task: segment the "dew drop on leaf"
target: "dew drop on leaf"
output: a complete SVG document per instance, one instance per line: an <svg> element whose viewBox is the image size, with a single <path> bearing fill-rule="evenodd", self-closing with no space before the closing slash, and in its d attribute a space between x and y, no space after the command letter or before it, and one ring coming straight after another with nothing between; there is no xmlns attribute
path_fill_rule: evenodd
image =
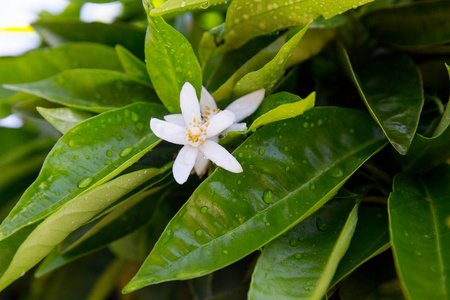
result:
<svg viewBox="0 0 450 300"><path fill-rule="evenodd" d="M326 231L328 229L328 225L319 217L317 217L316 220L316 224L317 228L321 231Z"/></svg>
<svg viewBox="0 0 450 300"><path fill-rule="evenodd" d="M203 230L199 229L195 231L195 235L198 236L203 236Z"/></svg>
<svg viewBox="0 0 450 300"><path fill-rule="evenodd" d="M125 148L120 152L120 156L123 157L127 156L128 155L133 151L134 147L132 146L130 147Z"/></svg>
<svg viewBox="0 0 450 300"><path fill-rule="evenodd" d="M291 239L289 242L290 245L294 247L297 246L298 242L297 239Z"/></svg>
<svg viewBox="0 0 450 300"><path fill-rule="evenodd" d="M78 188L85 188L89 186L92 182L93 181L93 177L86 177L82 179L78 182Z"/></svg>
<svg viewBox="0 0 450 300"><path fill-rule="evenodd" d="M273 202L273 194L272 190L268 189L266 190L265 190L263 194L263 198L264 202L268 204Z"/></svg>
<svg viewBox="0 0 450 300"><path fill-rule="evenodd" d="M200 212L204 214L208 212L208 207L204 206L202 208L201 206Z"/></svg>
<svg viewBox="0 0 450 300"><path fill-rule="evenodd" d="M265 151L265 150L261 148L262 149L258 149L260 150L258 151L260 155L264 155Z"/></svg>
<svg viewBox="0 0 450 300"><path fill-rule="evenodd" d="M303 256L303 254L301 253L296 253L294 256L295 259L300 260Z"/></svg>
<svg viewBox="0 0 450 300"><path fill-rule="evenodd" d="M106 153L107 156L110 157L114 154L113 153L111 150L107 150Z"/></svg>

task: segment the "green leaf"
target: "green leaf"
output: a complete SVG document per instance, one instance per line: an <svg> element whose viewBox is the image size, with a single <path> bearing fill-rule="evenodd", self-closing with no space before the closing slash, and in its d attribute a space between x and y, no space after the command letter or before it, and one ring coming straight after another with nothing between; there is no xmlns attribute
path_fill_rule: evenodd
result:
<svg viewBox="0 0 450 300"><path fill-rule="evenodd" d="M344 61L345 66L360 95L371 114L383 130L392 145L400 154L405 155L410 147L413 138L418 126L420 114L424 103L424 99L421 76L417 68L412 60L405 56L387 56L374 59L360 68L357 72L354 71L349 58L344 49L341 46L340 53L341 57Z"/></svg>
<svg viewBox="0 0 450 300"><path fill-rule="evenodd" d="M86 41L104 44L114 47L119 44L129 50L140 59L144 59L144 53L143 48L145 36L145 29L133 25L122 23L107 24L96 22L88 23L84 23L74 19L42 19L32 24L33 27L50 46L55 46L69 42Z"/></svg>
<svg viewBox="0 0 450 300"><path fill-rule="evenodd" d="M192 10L201 9L206 9L210 7L210 6L214 6L219 4L226 3L226 0L186 0L188 1L182 0L169 0L154 9L150 11L150 16L154 17L156 16L160 16L171 13L181 13Z"/></svg>
<svg viewBox="0 0 450 300"><path fill-rule="evenodd" d="M450 103L450 99L449 98L449 102L447 102L447 106L441 119L433 135L433 136L437 136L444 132L449 125L450 123L450 106L448 103ZM446 68L449 76L450 78L450 66L446 64Z"/></svg>
<svg viewBox="0 0 450 300"><path fill-rule="evenodd" d="M51 124L59 131L63 134L65 133L74 126L81 122L94 116L94 115L88 112L83 111L71 108L51 108L49 109L41 107L36 107L36 110Z"/></svg>
<svg viewBox="0 0 450 300"><path fill-rule="evenodd" d="M151 117L162 118L166 111L158 104L137 103L129 106L102 114L80 123L67 132L55 145L45 160L38 178L25 192L19 202L0 226L0 238L4 238L28 224L43 218L73 198L111 179L140 158L149 151L160 141L150 130L148 125Z"/></svg>
<svg viewBox="0 0 450 300"><path fill-rule="evenodd" d="M264 88L268 91L270 91L282 75L284 73L286 64L298 44L309 27L309 24L307 24L287 41L281 48L275 57L263 67L258 70L247 74L238 81L233 90L233 96L237 98L256 90Z"/></svg>
<svg viewBox="0 0 450 300"><path fill-rule="evenodd" d="M338 199L330 202L282 236L273 241L264 248L253 273L249 294L249 298L258 299L310 299L320 300L326 294L328 287L340 260L349 246L358 219L357 215L358 207L353 199Z"/></svg>
<svg viewBox="0 0 450 300"><path fill-rule="evenodd" d="M372 34L382 42L394 46L411 50L429 47L433 47L450 42L450 25L448 21L448 16L450 13L450 3L447 1L419 1L400 5L387 7L370 13L363 18L363 21L370 30Z"/></svg>
<svg viewBox="0 0 450 300"><path fill-rule="evenodd" d="M17 57L0 57L0 83L21 83L37 81L51 76L65 70L77 68L95 68L122 71L122 68L116 54L112 48L100 44L88 43L72 43L53 48L48 48L38 49Z"/></svg>
<svg viewBox="0 0 450 300"><path fill-rule="evenodd" d="M148 17L149 25L145 41L145 50L147 69L156 92L159 97L170 113L180 113L180 91L185 82L190 82L195 88L199 97L202 83L202 75L200 66L193 50L191 46L184 36L169 25L160 17Z"/></svg>
<svg viewBox="0 0 450 300"><path fill-rule="evenodd" d="M315 92L312 93L303 100L299 97L285 92L275 94L271 95L265 99L263 101L258 109L255 113L255 115L259 115L252 123L248 131L256 131L256 129L264 125L278 121L296 117L302 114L307 110L313 108L315 103ZM280 102L284 102L283 104L279 104Z"/></svg>
<svg viewBox="0 0 450 300"><path fill-rule="evenodd" d="M118 44L115 48L118 57L123 68L127 74L136 78L137 79L145 82L151 84L149 76L146 67L145 63L135 56L129 51L125 48Z"/></svg>
<svg viewBox="0 0 450 300"><path fill-rule="evenodd" d="M17 250L8 268L0 279L0 290L2 290L12 282L17 279L34 266L48 254L50 253L55 246L61 242L71 233L93 217L99 212L147 181L159 173L159 170L148 170L146 169L123 175L84 194L77 197L70 201L60 209L47 218L35 228Z"/></svg>
<svg viewBox="0 0 450 300"><path fill-rule="evenodd" d="M330 288L347 276L366 261L388 249L390 246L390 242L387 211L385 207L360 206L358 213L358 223L350 244L344 256L340 261L330 285Z"/></svg>
<svg viewBox="0 0 450 300"><path fill-rule="evenodd" d="M446 280L450 275L450 256L448 250L450 246L450 228L448 224L450 204L450 165L444 164L437 168L422 178L411 177L401 173L394 178L393 191L388 200L390 223L391 240L397 271L402 282L408 299L448 299L450 294L450 285Z"/></svg>
<svg viewBox="0 0 450 300"><path fill-rule="evenodd" d="M152 102L157 102L158 100L154 92L149 85L130 76L119 72L104 70L82 69L67 70L51 77L40 81L29 83L3 85L6 87L15 90L26 92L49 100L56 103L94 112L102 112L121 107L132 103L141 101Z"/></svg>
<svg viewBox="0 0 450 300"><path fill-rule="evenodd" d="M125 288L126 293L150 284L171 280L197 277L221 268L238 260L266 244L310 215L330 199L350 176L370 157L385 145L384 138L368 115L357 110L328 108L315 108L307 111L304 115L265 126L249 137L234 153L244 170L243 174L234 174L219 168L201 184L169 224L136 276ZM350 130L354 124L359 124L354 130Z"/></svg>
<svg viewBox="0 0 450 300"><path fill-rule="evenodd" d="M225 42L224 47L227 49L233 49L238 48L255 36L266 34L280 29L295 26L303 26L312 21L320 16L329 19L348 10L372 1L373 0L345 0L334 2L324 0L312 1L294 1L276 0L269 3L261 2L249 2L246 0L234 0L230 5L227 12L225 26Z"/></svg>

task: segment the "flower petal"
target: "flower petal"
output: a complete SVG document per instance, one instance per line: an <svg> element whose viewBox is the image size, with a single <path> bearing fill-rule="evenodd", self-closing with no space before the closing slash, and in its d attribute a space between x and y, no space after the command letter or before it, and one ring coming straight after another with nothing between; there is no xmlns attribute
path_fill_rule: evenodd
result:
<svg viewBox="0 0 450 300"><path fill-rule="evenodd" d="M228 106L224 109L231 111L235 113L236 119L236 123L241 121L255 112L264 98L265 89L261 89L254 92L248 94L239 98L233 102Z"/></svg>
<svg viewBox="0 0 450 300"><path fill-rule="evenodd" d="M235 114L229 111L221 111L208 121L205 126L207 125L206 130L207 134L207 138L209 138L217 135L227 128L235 122Z"/></svg>
<svg viewBox="0 0 450 300"><path fill-rule="evenodd" d="M205 158L201 152L197 157L194 167L195 170L198 176L201 177L205 174L208 168L209 164L209 159Z"/></svg>
<svg viewBox="0 0 450 300"><path fill-rule="evenodd" d="M196 148L186 145L180 151L175 161L172 169L173 171L173 175L178 184L182 184L186 182L194 166L197 157L199 152Z"/></svg>
<svg viewBox="0 0 450 300"><path fill-rule="evenodd" d="M184 119L182 114L172 114L164 116L164 120L168 122L176 124L184 128L186 126L184 122Z"/></svg>
<svg viewBox="0 0 450 300"><path fill-rule="evenodd" d="M217 143L210 140L206 140L198 149L208 158L217 165L231 172L235 173L239 173L243 171L242 167L236 159L224 148Z"/></svg>
<svg viewBox="0 0 450 300"><path fill-rule="evenodd" d="M189 125L195 118L195 122L201 121L200 107L197 96L196 97L196 92L193 86L187 81L183 86L180 93L180 106L184 120L185 126L192 127Z"/></svg>
<svg viewBox="0 0 450 300"><path fill-rule="evenodd" d="M214 99L211 94L207 91L205 87L202 86L202 89L200 103L201 111L205 111L207 106L211 109L209 110L217 109L217 106Z"/></svg>
<svg viewBox="0 0 450 300"><path fill-rule="evenodd" d="M172 123L160 120L155 118L151 118L150 123L150 127L154 134L158 137L167 141L175 144L184 145L186 140L186 130L182 127Z"/></svg>
<svg viewBox="0 0 450 300"><path fill-rule="evenodd" d="M244 122L240 122L242 123L234 123L223 131L222 130L221 135L225 136L228 132L233 131L246 131L248 129L246 123Z"/></svg>

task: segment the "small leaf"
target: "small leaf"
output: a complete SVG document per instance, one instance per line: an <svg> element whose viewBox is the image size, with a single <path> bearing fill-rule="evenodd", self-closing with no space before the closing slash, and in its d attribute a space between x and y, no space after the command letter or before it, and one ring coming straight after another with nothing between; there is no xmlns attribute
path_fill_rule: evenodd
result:
<svg viewBox="0 0 450 300"><path fill-rule="evenodd" d="M94 116L93 114L83 111L71 108L51 108L49 109L41 107L36 107L36 110L51 124L59 131L63 134L65 133L74 126L81 122Z"/></svg>
<svg viewBox="0 0 450 300"><path fill-rule="evenodd" d="M102 114L87 120L75 126L59 139L47 157L35 182L27 189L9 215L0 226L0 239L3 239L27 224L35 222L45 217L73 198L111 179L140 158L149 151L160 141L150 130L148 125L151 117L162 118L166 111L158 104L137 103L129 106Z"/></svg>
<svg viewBox="0 0 450 300"><path fill-rule="evenodd" d="M414 178L401 173L394 178L394 187L388 201L388 205L390 220L390 227L392 246L397 270L406 292L407 299L447 299L450 294L450 287L446 280L450 275L450 256L448 250L450 246L450 227L448 226L450 205L450 166L445 163L422 178Z"/></svg>
<svg viewBox="0 0 450 300"><path fill-rule="evenodd" d="M57 46L69 42L73 42L82 41L99 43L108 45L114 47L119 44L129 50L140 59L144 59L144 53L143 48L145 36L145 29L132 25L124 23L120 23L106 24L97 22L87 23L82 22L75 19L66 19L58 18L56 19L42 19L32 24L33 28L39 33L46 43L52 46Z"/></svg>
<svg viewBox="0 0 450 300"><path fill-rule="evenodd" d="M373 0L344 0L333 2L324 0L314 1L294 1L276 0L269 3L261 2L250 2L246 0L234 0L230 5L227 12L225 26L225 43L223 47L227 49L233 49L238 48L255 36L266 34L283 28L287 28L293 26L303 26L312 21L320 16L329 19L336 15L341 14L348 10L372 1Z"/></svg>
<svg viewBox="0 0 450 300"><path fill-rule="evenodd" d="M67 70L51 77L37 82L10 85L3 85L11 89L26 92L49 100L56 103L94 112L102 112L121 107L132 103L141 101L148 102L157 102L158 100L154 92L149 85L130 76L119 72L104 70L80 69L74 70Z"/></svg>
<svg viewBox="0 0 450 300"><path fill-rule="evenodd" d="M180 92L182 87L186 82L190 82L195 88L199 97L202 83L202 75L200 66L193 50L191 46L184 36L169 25L160 17L148 17L149 25L145 41L145 50L147 69L154 87L158 96L166 107L171 113L180 113Z"/></svg>
<svg viewBox="0 0 450 300"><path fill-rule="evenodd" d="M298 43L299 43L309 26L310 24L306 25L287 41L281 48L275 57L263 67L256 71L247 74L239 80L233 90L233 96L237 98L256 90L264 88L268 91L270 91L284 72L286 63L287 63Z"/></svg>
<svg viewBox="0 0 450 300"><path fill-rule="evenodd" d="M412 60L405 56L387 56L375 59L366 65L359 71L355 73L348 56L344 49L341 47L340 52L346 68L360 95L373 117L377 122L385 133L391 144L400 154L405 155L409 148L417 128L424 101L421 75Z"/></svg>
<svg viewBox="0 0 450 300"><path fill-rule="evenodd" d="M365 262L375 256L381 253L390 247L390 242L387 211L385 207L379 207L361 206L358 211L358 223L350 244L345 254L339 263L338 267L329 288L331 288Z"/></svg>
<svg viewBox="0 0 450 300"><path fill-rule="evenodd" d="M265 126L249 137L234 153L245 171L237 175L219 168L201 184L169 224L136 276L125 288L124 292L130 292L147 285L165 281L191 278L201 276L230 264L260 248L310 215L328 201L359 166L385 145L384 137L374 124L369 115L356 110L329 108L314 108L307 111L301 116L284 121L283 125L276 123ZM354 124L359 125L351 131Z"/></svg>
<svg viewBox="0 0 450 300"><path fill-rule="evenodd" d="M118 44L115 48L119 59L122 66L126 73L127 74L136 78L137 79L150 84L151 85L150 79L147 71L145 63L135 56L129 51L125 48Z"/></svg>
<svg viewBox="0 0 450 300"><path fill-rule="evenodd" d="M15 280L22 276L27 271L33 267L48 254L50 253L55 246L61 242L72 232L81 226L99 212L147 181L155 176L155 172L149 172L149 170L141 170L129 174L123 175L88 192L75 198L69 202L60 209L47 218L35 228L17 250L12 260L0 280L0 290L2 290Z"/></svg>
<svg viewBox="0 0 450 300"><path fill-rule="evenodd" d="M255 268L249 293L249 299L301 299L320 300L326 294L328 287L340 260L349 246L358 219L357 215L358 207L353 199L338 199L330 202L282 236L265 246Z"/></svg>
<svg viewBox="0 0 450 300"><path fill-rule="evenodd" d="M224 3L226 3L226 0L169 0L154 9L150 11L150 16L154 17L172 13L182 13L188 11L199 9L207 9L208 7Z"/></svg>

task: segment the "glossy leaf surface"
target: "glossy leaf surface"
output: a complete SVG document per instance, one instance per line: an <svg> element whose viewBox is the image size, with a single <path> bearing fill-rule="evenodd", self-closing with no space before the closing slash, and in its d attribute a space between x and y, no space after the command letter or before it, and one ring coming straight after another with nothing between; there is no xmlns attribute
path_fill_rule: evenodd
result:
<svg viewBox="0 0 450 300"><path fill-rule="evenodd" d="M332 281L331 280L330 288L340 281L362 264L368 260L384 251L390 247L390 242L387 211L385 207L360 206L358 210L358 222L350 244L344 256L339 263L338 267Z"/></svg>
<svg viewBox="0 0 450 300"><path fill-rule="evenodd" d="M450 3L447 1L425 1L421 2L414 2L402 5L387 7L383 9L377 10L365 16L363 20L375 37L386 43L402 47L410 47L431 46L439 44L444 44L450 42L450 25L448 21L448 16L450 13Z"/></svg>
<svg viewBox="0 0 450 300"><path fill-rule="evenodd" d="M50 101L76 108L87 110L94 112L103 112L108 110L125 106L134 102L156 102L158 100L154 92L149 85L130 76L122 73L104 70L94 70L79 69L64 71L51 77L37 82L9 85L3 85L8 88L33 94L46 99Z"/></svg>
<svg viewBox="0 0 450 300"><path fill-rule="evenodd" d="M88 112L75 109L71 108L49 108L49 109L41 107L36 107L37 111L51 124L59 131L63 134L65 133L74 126L83 121L94 116L94 114Z"/></svg>
<svg viewBox="0 0 450 300"><path fill-rule="evenodd" d="M50 46L55 46L69 42L83 41L100 43L114 47L119 44L129 50L138 57L144 59L144 53L143 48L145 36L145 29L131 25L119 23L111 24L106 24L97 22L87 23L81 22L75 19L43 19L32 24L33 27Z"/></svg>
<svg viewBox="0 0 450 300"><path fill-rule="evenodd" d="M121 71L122 68L116 54L112 48L100 44L88 43L72 43L53 48L49 48L39 49L17 57L0 57L0 83L20 83L37 81L51 76L65 70L77 68L94 68Z"/></svg>
<svg viewBox="0 0 450 300"><path fill-rule="evenodd" d="M0 290L2 290L12 282L21 276L51 252L54 247L61 242L72 232L81 226L99 212L147 181L159 173L158 169L147 169L127 174L122 176L96 188L83 195L76 197L46 219L34 229L18 249L8 268L0 279Z"/></svg>
<svg viewBox="0 0 450 300"><path fill-rule="evenodd" d="M0 237L5 238L25 225L36 221L46 216L73 198L87 191L112 178L136 161L157 144L159 140L150 130L148 125L151 117L162 118L166 111L159 105L155 104L138 103L129 106L102 114L80 123L67 132L55 145L45 161L38 178L25 192L15 207L4 221L0 227Z"/></svg>
<svg viewBox="0 0 450 300"><path fill-rule="evenodd" d="M147 69L152 82L159 97L170 113L180 113L180 92L182 87L186 82L190 82L197 91L197 96L199 96L201 91L202 79L201 69L194 52L190 44L184 36L166 23L162 17L148 17L149 24L145 42L145 50Z"/></svg>
<svg viewBox="0 0 450 300"><path fill-rule="evenodd" d="M119 45L115 47L117 55L123 68L127 74L136 78L137 79L151 84L150 79L148 75L145 63L135 56L129 51L125 48Z"/></svg>
<svg viewBox="0 0 450 300"><path fill-rule="evenodd" d="M244 0L235 0L229 6L226 18L225 27L225 47L228 49L238 48L255 36L266 34L280 29L295 26L303 26L320 16L329 19L350 9L355 8L371 1L372 0L344 0L332 2L323 0L315 1L289 1L279 0L268 2L255 2Z"/></svg>
<svg viewBox="0 0 450 300"><path fill-rule="evenodd" d="M207 9L208 7L224 3L227 0L186 0L188 1L182 0L168 0L159 6L152 10L151 9L150 16L160 16L165 14L174 13L181 13L192 10L201 9Z"/></svg>
<svg viewBox="0 0 450 300"><path fill-rule="evenodd" d="M355 110L326 108L309 110L299 117L267 125L248 138L234 153L244 170L243 174L235 174L219 169L203 182L169 224L137 275L125 288L126 293L149 284L171 280L197 277L223 267L247 255L266 244L310 215L332 197L353 172L384 145L384 138L367 114ZM294 136L289 133L303 127ZM358 124L357 128L352 129L353 124Z"/></svg>
<svg viewBox="0 0 450 300"><path fill-rule="evenodd" d="M352 237L358 219L357 206L354 199L341 199L331 201L316 212L283 235L265 246L255 268L249 293L249 299L301 299L320 300L326 294L328 287L340 260L346 251Z"/></svg>
<svg viewBox="0 0 450 300"><path fill-rule="evenodd" d="M239 97L259 89L264 88L268 91L270 91L284 72L287 61L289 60L294 50L309 27L309 23L292 36L281 48L275 57L263 67L256 71L248 73L239 80L233 90L234 97Z"/></svg>
<svg viewBox="0 0 450 300"><path fill-rule="evenodd" d="M450 207L450 165L444 164L434 170L422 178L414 178L401 173L394 178L394 187L388 201L392 247L399 276L405 288L407 299L447 299L450 294L450 283L446 280L450 275L450 255L448 250L450 246L450 228L448 224L448 214Z"/></svg>
<svg viewBox="0 0 450 300"><path fill-rule="evenodd" d="M349 58L343 49L341 49L343 58L345 62L345 66L361 97L374 118L385 133L391 144L400 154L405 155L409 148L417 128L421 111L423 106L424 100L421 76L413 61L407 57L401 56L382 57L374 60L362 67L360 71L356 72L353 69Z"/></svg>

